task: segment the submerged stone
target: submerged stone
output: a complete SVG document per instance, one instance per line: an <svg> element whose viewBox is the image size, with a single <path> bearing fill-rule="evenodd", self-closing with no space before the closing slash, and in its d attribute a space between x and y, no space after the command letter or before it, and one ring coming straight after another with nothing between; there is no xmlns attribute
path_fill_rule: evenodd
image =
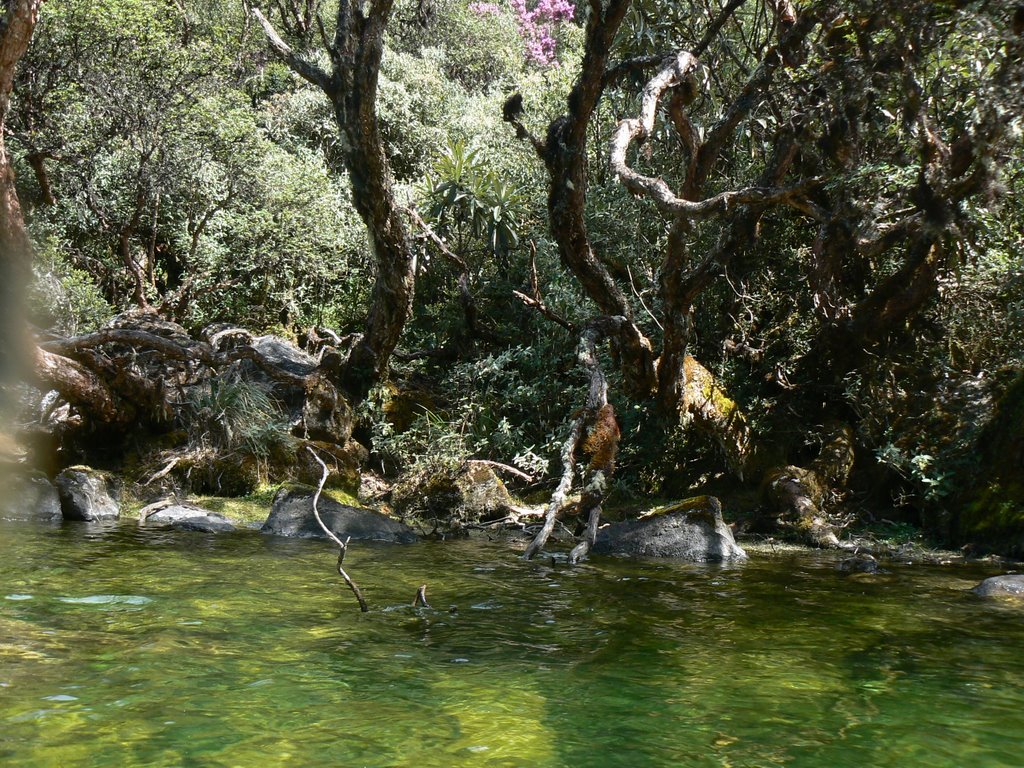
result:
<svg viewBox="0 0 1024 768"><path fill-rule="evenodd" d="M139 524L169 526L176 529L204 532L230 532L236 530L235 526L223 516L192 504L175 502L167 500L148 505L139 512Z"/></svg>
<svg viewBox="0 0 1024 768"><path fill-rule="evenodd" d="M120 482L111 474L82 466L67 468L58 475L55 482L59 495L63 517L67 520L94 521L108 519L116 519L120 514Z"/></svg>
<svg viewBox="0 0 1024 768"><path fill-rule="evenodd" d="M747 554L736 542L731 531L722 518L720 501L713 497L706 496L696 498L637 519L613 524L599 531L593 551L599 553L632 556L676 558L696 562L718 562L746 560Z"/></svg>
<svg viewBox="0 0 1024 768"><path fill-rule="evenodd" d="M1012 597L1024 599L1024 574L1008 574L985 579L971 590L974 594L984 597Z"/></svg>
<svg viewBox="0 0 1024 768"><path fill-rule="evenodd" d="M396 543L412 543L418 540L416 533L407 525L377 512L341 504L322 494L317 506L325 525L342 540L350 536L353 540L372 540ZM311 488L293 486L282 488L275 497L270 515L261 529L262 533L287 537L326 538L315 517L312 504L315 491Z"/></svg>

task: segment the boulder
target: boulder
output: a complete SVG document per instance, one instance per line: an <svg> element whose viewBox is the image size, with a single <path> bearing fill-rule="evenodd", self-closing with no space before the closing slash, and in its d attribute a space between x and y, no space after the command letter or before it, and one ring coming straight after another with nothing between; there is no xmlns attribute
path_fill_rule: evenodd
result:
<svg viewBox="0 0 1024 768"><path fill-rule="evenodd" d="M139 514L139 523L145 525L169 526L176 529L205 532L230 532L236 530L235 526L221 515L188 503L163 500L144 507Z"/></svg>
<svg viewBox="0 0 1024 768"><path fill-rule="evenodd" d="M412 543L418 540L416 533L407 525L374 511L343 505L322 494L318 504L320 516L333 533L343 540L349 536L354 540L372 540L396 543ZM262 533L289 537L326 538L314 515L312 503L315 492L312 488L293 486L280 489L274 499L271 512L261 529Z"/></svg>
<svg viewBox="0 0 1024 768"><path fill-rule="evenodd" d="M28 471L4 475L4 481L0 490L0 518L23 520L57 520L62 519L61 502L57 491L42 472Z"/></svg>
<svg viewBox="0 0 1024 768"><path fill-rule="evenodd" d="M425 475L417 482L405 484L394 489L392 500L396 509L402 514L440 522L443 526L459 529L466 525L494 519L505 516L513 506L513 501L504 484L487 464L469 461L456 471Z"/></svg>
<svg viewBox="0 0 1024 768"><path fill-rule="evenodd" d="M1007 597L1024 598L1024 574L1011 574L987 578L974 587L971 591L975 594L984 597Z"/></svg>
<svg viewBox="0 0 1024 768"><path fill-rule="evenodd" d="M69 520L94 521L106 519L116 519L120 513L120 481L113 475L87 467L80 466L66 469L58 475L55 482L59 496L64 519Z"/></svg>
<svg viewBox="0 0 1024 768"><path fill-rule="evenodd" d="M719 501L715 497L703 496L694 498L636 519L613 524L599 530L593 552L618 555L674 558L697 562L716 562L745 560L747 556L743 549L737 545L730 529L724 522Z"/></svg>

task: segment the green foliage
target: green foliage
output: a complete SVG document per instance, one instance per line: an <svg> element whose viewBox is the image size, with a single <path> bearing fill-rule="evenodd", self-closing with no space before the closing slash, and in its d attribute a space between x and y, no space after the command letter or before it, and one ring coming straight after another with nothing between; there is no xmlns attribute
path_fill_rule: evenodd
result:
<svg viewBox="0 0 1024 768"><path fill-rule="evenodd" d="M294 449L294 441L290 435L288 423L269 391L259 384L241 381L236 382L214 379L188 390L182 406L186 415L181 421L188 432L189 444L201 450L212 449L220 456L243 455L265 461L275 455Z"/></svg>
<svg viewBox="0 0 1024 768"><path fill-rule="evenodd" d="M427 210L429 216L436 224L437 231L454 239L457 252L464 252L466 240L469 236L482 241L492 255L504 260L519 243L518 232L525 202L511 184L495 175L479 158L477 150L468 150L462 141L457 140L451 143L426 178L425 193L429 206Z"/></svg>
<svg viewBox="0 0 1024 768"><path fill-rule="evenodd" d="M113 309L103 298L89 273L72 265L63 254L64 246L51 237L37 249L33 266L34 279L28 298L30 318L35 325L62 334L75 335L96 330L108 321L114 314Z"/></svg>
<svg viewBox="0 0 1024 768"><path fill-rule="evenodd" d="M497 14L482 15L469 9L468 0L439 0L434 3L431 18L426 25L412 24L396 25L392 32L391 42L394 50L435 58L439 61L444 77L469 92L484 91L504 84L521 74L525 64L522 45L514 16L509 9ZM412 16L419 0L406 0L397 4L396 15L400 18Z"/></svg>

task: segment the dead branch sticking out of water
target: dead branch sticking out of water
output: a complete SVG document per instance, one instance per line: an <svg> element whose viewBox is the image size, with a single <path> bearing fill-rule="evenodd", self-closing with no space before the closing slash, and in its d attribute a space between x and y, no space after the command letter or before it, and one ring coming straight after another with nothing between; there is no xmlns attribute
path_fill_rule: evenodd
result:
<svg viewBox="0 0 1024 768"><path fill-rule="evenodd" d="M412 606L413 607L421 606L425 608L431 608L426 597L426 584L422 584L418 589L413 601Z"/></svg>
<svg viewBox="0 0 1024 768"><path fill-rule="evenodd" d="M604 498L609 488L620 435L614 412L607 399L607 382L597 357L597 344L608 335L608 330L615 325L614 319L599 318L587 325L581 335L577 357L578 361L588 372L590 384L585 408L579 417L575 419L562 449L563 474L547 508L544 524L524 553L525 559L530 559L544 547L555 525L557 513L564 506L575 475L577 450L581 447L591 458L586 470L587 481L584 486L579 508L581 512L587 514L587 523L584 535L570 553L569 562L574 565L587 555L596 538ZM589 429L584 440L585 426Z"/></svg>
<svg viewBox="0 0 1024 768"><path fill-rule="evenodd" d="M337 562L337 571L355 596L363 613L369 612L368 605L359 588L343 568L343 563L350 537L343 541L330 530L323 521L318 511L318 502L323 489L328 478L329 472L328 468L313 449L306 446L315 460L322 467L322 476L317 489L314 495L312 505L315 518L326 535L338 545L340 550Z"/></svg>

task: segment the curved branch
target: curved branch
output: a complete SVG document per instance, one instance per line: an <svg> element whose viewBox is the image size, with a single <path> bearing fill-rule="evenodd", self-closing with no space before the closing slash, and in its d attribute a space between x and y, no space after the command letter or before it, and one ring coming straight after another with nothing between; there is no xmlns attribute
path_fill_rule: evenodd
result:
<svg viewBox="0 0 1024 768"><path fill-rule="evenodd" d="M754 187L727 191L700 201L692 201L675 195L663 179L645 176L630 168L626 160L627 149L633 142L646 140L652 134L659 101L666 91L682 83L697 66L697 59L689 52L681 52L657 73L644 88L641 105L640 117L621 120L612 137L610 152L610 166L621 182L634 194L649 198L666 214L691 219L706 218L726 211L738 205L789 203L820 180L814 179L792 187L777 189Z"/></svg>
<svg viewBox="0 0 1024 768"><path fill-rule="evenodd" d="M263 14L256 8L252 8L251 13L262 28L273 51L294 71L310 83L317 86L330 95L334 90L333 81L327 73L316 65L298 56L290 46L283 40Z"/></svg>

